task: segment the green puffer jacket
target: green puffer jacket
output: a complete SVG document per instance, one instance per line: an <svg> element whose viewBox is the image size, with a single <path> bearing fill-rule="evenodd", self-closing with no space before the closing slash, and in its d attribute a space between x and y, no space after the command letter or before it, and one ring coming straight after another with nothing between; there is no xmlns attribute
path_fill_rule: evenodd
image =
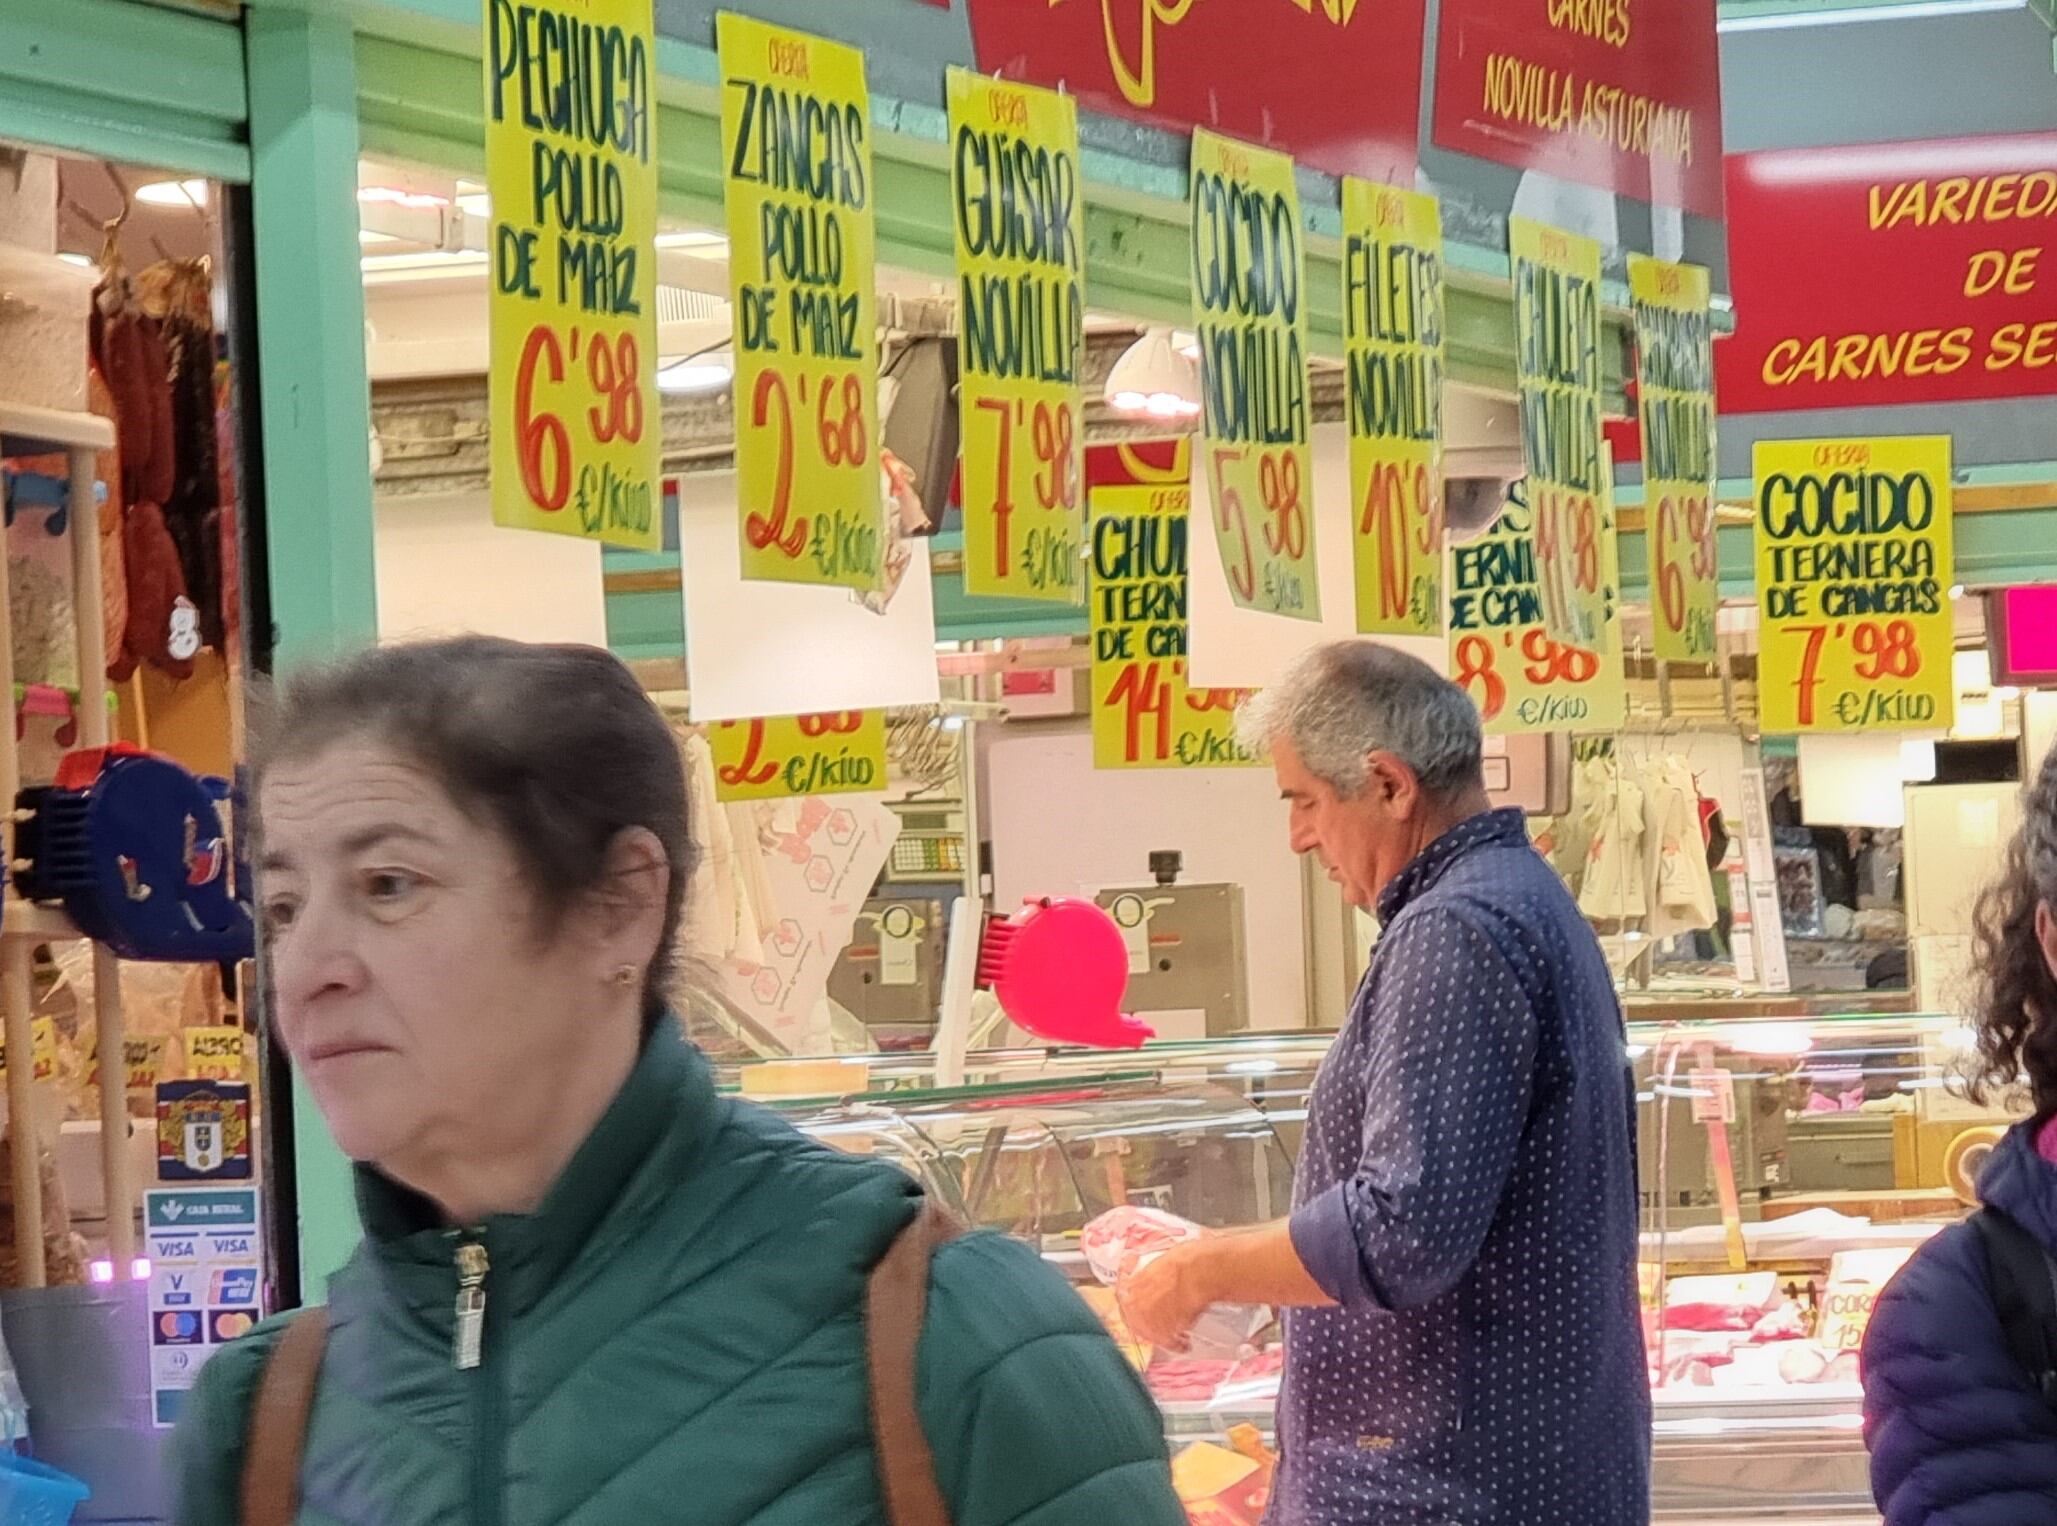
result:
<svg viewBox="0 0 2057 1526"><path fill-rule="evenodd" d="M884 1526L870 1435L861 1312L868 1272L916 1210L919 1190L900 1170L815 1145L768 1112L717 1095L705 1060L663 1024L621 1094L535 1215L500 1218L463 1237L435 1226L423 1202L366 1171L359 1176L367 1239L329 1288L332 1331L302 1461L302 1526ZM1158 1416L1146 1392L1081 1300L1027 1246L980 1232L938 1250L918 1362L920 1410L955 1526L1182 1526ZM214 1357L191 1398L175 1449L180 1526L234 1526L244 1435L256 1387L280 1326L272 1321ZM461 1372L454 1361L459 1244L481 1243L488 1258L481 1365Z"/></svg>

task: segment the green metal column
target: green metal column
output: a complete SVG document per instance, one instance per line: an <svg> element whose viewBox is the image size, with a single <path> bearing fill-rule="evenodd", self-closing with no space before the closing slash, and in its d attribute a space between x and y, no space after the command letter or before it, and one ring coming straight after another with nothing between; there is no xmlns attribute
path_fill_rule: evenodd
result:
<svg viewBox="0 0 2057 1526"><path fill-rule="evenodd" d="M358 137L354 35L347 17L262 7L246 14L259 367L270 585L280 669L369 641L377 633L368 394L356 197ZM296 1177L303 1290L315 1301L356 1243L359 1231L347 1167L304 1089L296 1088L294 1113Z"/></svg>

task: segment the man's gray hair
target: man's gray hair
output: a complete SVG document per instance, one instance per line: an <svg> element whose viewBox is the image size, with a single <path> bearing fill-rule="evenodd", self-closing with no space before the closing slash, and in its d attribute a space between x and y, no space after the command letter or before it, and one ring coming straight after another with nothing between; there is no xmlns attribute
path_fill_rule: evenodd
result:
<svg viewBox="0 0 2057 1526"><path fill-rule="evenodd" d="M1298 659L1279 682L1261 691L1242 707L1238 720L1239 739L1252 751L1264 754L1283 736L1309 770L1347 799L1361 794L1369 779L1369 753L1386 750L1406 763L1429 796L1445 800L1482 784L1482 726L1478 710L1462 689L1418 659L1370 640L1349 640L1316 647Z"/></svg>

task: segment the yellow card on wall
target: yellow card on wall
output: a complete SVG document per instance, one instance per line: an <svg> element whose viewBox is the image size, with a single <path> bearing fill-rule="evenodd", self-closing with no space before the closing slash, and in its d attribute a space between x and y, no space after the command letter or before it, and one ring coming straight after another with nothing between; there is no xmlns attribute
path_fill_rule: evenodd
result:
<svg viewBox="0 0 2057 1526"><path fill-rule="evenodd" d="M1235 712L1249 691L1193 689L1186 683L1188 542L1191 490L1185 485L1143 485L1097 488L1092 499L1092 576L1090 598L1095 768L1107 769L1246 765L1258 761L1235 740Z"/></svg>
<svg viewBox="0 0 2057 1526"><path fill-rule="evenodd" d="M1437 635L1444 629L1443 566L1443 413L1445 290L1440 208L1434 197L1348 178L1343 186L1344 300L1357 627L1364 634Z"/></svg>
<svg viewBox="0 0 2057 1526"><path fill-rule="evenodd" d="M655 248L657 208L656 78L652 0L535 0L531 5L486 5L485 87L487 179L491 202L489 433L491 497L496 524L566 534L653 552L662 542ZM567 89L566 56L587 61Z"/></svg>
<svg viewBox="0 0 2057 1526"><path fill-rule="evenodd" d="M240 1081L244 1079L244 1035L240 1028L233 1026L194 1026L178 1030L186 1058L186 1080Z"/></svg>
<svg viewBox="0 0 2057 1526"><path fill-rule="evenodd" d="M1954 624L1949 590L1955 581L1951 439L1935 437L1759 442L1755 450L1755 555L1760 617L1759 694L1762 729L1767 733L1885 730L1947 731L1954 723Z"/></svg>
<svg viewBox="0 0 2057 1526"><path fill-rule="evenodd" d="M1236 605L1313 621L1321 618L1316 558L1308 366L1309 317L1304 280L1304 234L1292 158L1200 130L1192 135L1191 202L1193 305L1200 352L1205 477L1224 568Z"/></svg>
<svg viewBox="0 0 2057 1526"><path fill-rule="evenodd" d="M1084 213L1075 102L1068 96L953 68L948 78L956 259L959 282L959 390L965 586L969 594L1077 603L1082 596L1084 501L1082 411Z"/></svg>
<svg viewBox="0 0 2057 1526"><path fill-rule="evenodd" d="M716 797L723 802L881 791L885 788L887 776L885 715L882 711L869 710L791 717L719 722L707 730L716 766Z"/></svg>
<svg viewBox="0 0 2057 1526"><path fill-rule="evenodd" d="M868 94L861 51L725 11L716 18L722 91L722 136L735 334L736 463L743 578L873 590L883 587L887 534L879 457L873 181Z"/></svg>
<svg viewBox="0 0 2057 1526"><path fill-rule="evenodd" d="M1478 703L1489 735L1558 731L1603 732L1619 729L1626 718L1626 686L1619 608L1610 608L1595 648L1575 647L1552 637L1545 623L1530 507L1517 496L1488 535L1452 550L1451 632L1452 676ZM1611 526L1602 533L1600 551L1603 567L1618 584L1618 543Z"/></svg>
<svg viewBox="0 0 2057 1526"><path fill-rule="evenodd" d="M1650 547L1655 654L1662 661L1706 664L1716 660L1716 615L1719 605L1716 431L1709 271L1631 253L1628 263L1636 340L1647 540Z"/></svg>
<svg viewBox="0 0 2057 1526"><path fill-rule="evenodd" d="M1611 483L1603 480L1601 399L1603 376L1600 315L1601 249L1596 241L1515 216L1509 220L1517 334L1517 377L1529 507L1545 627L1552 636L1575 647L1596 648L1619 587L1602 576L1602 541L1611 532Z"/></svg>

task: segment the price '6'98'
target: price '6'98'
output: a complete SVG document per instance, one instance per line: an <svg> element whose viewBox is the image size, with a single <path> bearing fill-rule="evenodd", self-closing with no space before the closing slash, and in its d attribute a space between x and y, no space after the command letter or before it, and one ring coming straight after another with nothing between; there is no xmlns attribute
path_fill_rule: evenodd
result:
<svg viewBox="0 0 2057 1526"><path fill-rule="evenodd" d="M646 534L652 523L654 484L644 476L623 474L609 459L579 465L567 416L582 417L582 433L600 447L641 445L646 425L640 349L634 332L573 327L565 334L547 322L532 326L522 347L515 378L514 415L517 460L524 492L537 510L553 515L573 506L587 535L617 528Z"/></svg>

